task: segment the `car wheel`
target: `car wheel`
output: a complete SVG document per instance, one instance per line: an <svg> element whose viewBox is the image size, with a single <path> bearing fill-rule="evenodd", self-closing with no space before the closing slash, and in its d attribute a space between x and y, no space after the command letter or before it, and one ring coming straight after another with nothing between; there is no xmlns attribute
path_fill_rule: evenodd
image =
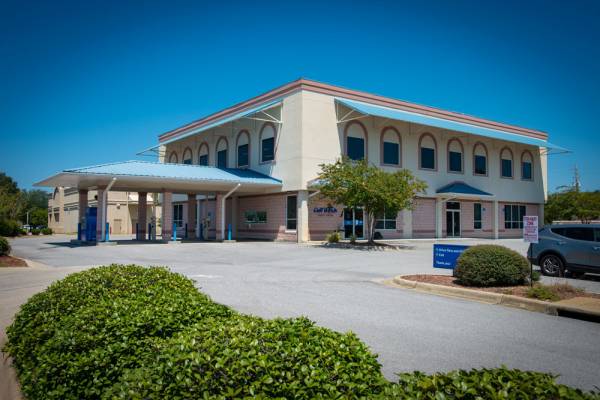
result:
<svg viewBox="0 0 600 400"><path fill-rule="evenodd" d="M556 276L562 276L564 271L564 265L562 259L558 256L554 254L545 255L541 260L540 265L541 271L543 275L558 277Z"/></svg>

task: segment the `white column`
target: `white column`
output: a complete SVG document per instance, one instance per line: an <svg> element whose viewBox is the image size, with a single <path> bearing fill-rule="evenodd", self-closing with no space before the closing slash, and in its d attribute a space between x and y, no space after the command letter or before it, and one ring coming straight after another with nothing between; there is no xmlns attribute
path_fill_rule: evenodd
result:
<svg viewBox="0 0 600 400"><path fill-rule="evenodd" d="M308 209L308 199L309 194L307 190L303 190L297 192L297 225L296 223L297 241L299 243L306 242L309 240Z"/></svg>
<svg viewBox="0 0 600 400"><path fill-rule="evenodd" d="M437 198L439 199L436 199L435 220L435 237L438 238L442 238L442 228L443 224L442 221L443 215L442 217L443 211L443 203L442 199Z"/></svg>
<svg viewBox="0 0 600 400"><path fill-rule="evenodd" d="M408 239L413 237L412 211L413 210L403 210L402 212L403 232L402 237Z"/></svg>
<svg viewBox="0 0 600 400"><path fill-rule="evenodd" d="M499 212L498 201L494 199L493 204L493 238L498 240L499 236Z"/></svg>

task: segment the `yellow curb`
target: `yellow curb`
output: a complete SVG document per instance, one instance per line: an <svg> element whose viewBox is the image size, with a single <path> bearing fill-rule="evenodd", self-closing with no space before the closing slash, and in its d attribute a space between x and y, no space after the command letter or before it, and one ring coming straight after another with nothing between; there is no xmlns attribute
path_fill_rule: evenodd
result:
<svg viewBox="0 0 600 400"><path fill-rule="evenodd" d="M482 291L481 290L453 287L428 283L414 281L405 279L400 276L396 276L391 281L395 286L439 295L463 298L493 304L498 304L530 311L543 313L551 315L558 315L562 312L566 312L600 318L600 312L593 311L568 305L563 305L534 299L530 299L512 295Z"/></svg>

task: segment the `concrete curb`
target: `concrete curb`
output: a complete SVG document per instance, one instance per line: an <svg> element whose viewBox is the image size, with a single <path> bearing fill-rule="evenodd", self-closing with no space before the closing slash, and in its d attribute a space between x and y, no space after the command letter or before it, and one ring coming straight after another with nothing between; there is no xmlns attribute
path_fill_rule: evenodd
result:
<svg viewBox="0 0 600 400"><path fill-rule="evenodd" d="M534 299L530 299L512 295L482 291L480 290L461 288L414 281L405 279L400 276L396 276L391 280L394 284L400 287L408 289L412 289L433 294L455 297L483 302L491 304L497 304L552 315L566 315L575 317L580 316L584 319L600 320L600 312L597 312L576 307L552 303Z"/></svg>

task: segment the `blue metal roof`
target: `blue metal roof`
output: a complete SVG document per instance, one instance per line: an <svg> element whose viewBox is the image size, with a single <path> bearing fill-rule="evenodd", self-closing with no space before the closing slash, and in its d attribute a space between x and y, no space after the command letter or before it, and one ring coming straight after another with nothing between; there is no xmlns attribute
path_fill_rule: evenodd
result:
<svg viewBox="0 0 600 400"><path fill-rule="evenodd" d="M369 104L352 100L341 98L335 98L339 103L361 113L376 116L426 125L444 129L468 133L491 138L496 139L520 143L562 151L569 151L566 149L541 139L538 139L502 130L483 127L476 125L454 121L397 109Z"/></svg>
<svg viewBox="0 0 600 400"><path fill-rule="evenodd" d="M467 184L463 182L454 182L449 184L438 189L435 193L442 194L446 193L457 194L469 195L476 196L494 196L489 193L476 188Z"/></svg>
<svg viewBox="0 0 600 400"><path fill-rule="evenodd" d="M215 167L183 164L173 164L132 160L131 161L119 162L64 170L63 173L79 174L86 175L99 175L145 177L181 180L245 183L281 185L281 181L274 178L249 169L241 169L231 168L223 169Z"/></svg>

